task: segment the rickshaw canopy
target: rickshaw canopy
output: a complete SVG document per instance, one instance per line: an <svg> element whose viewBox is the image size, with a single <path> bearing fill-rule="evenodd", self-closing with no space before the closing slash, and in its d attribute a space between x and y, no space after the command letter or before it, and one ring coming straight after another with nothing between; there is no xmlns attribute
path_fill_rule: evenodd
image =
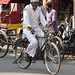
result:
<svg viewBox="0 0 75 75"><path fill-rule="evenodd" d="M0 0L0 3L4 4L8 4L9 2L12 3L22 3L29 4L30 2L30 0Z"/></svg>
<svg viewBox="0 0 75 75"><path fill-rule="evenodd" d="M5 4L7 4L11 1L9 0L0 0L0 3Z"/></svg>

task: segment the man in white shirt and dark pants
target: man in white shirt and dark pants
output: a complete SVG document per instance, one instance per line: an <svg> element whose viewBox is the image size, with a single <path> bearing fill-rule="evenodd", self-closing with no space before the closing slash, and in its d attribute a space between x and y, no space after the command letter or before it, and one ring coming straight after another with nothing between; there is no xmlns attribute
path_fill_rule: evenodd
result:
<svg viewBox="0 0 75 75"><path fill-rule="evenodd" d="M45 18L42 13L40 7L38 6L39 2L39 0L30 0L30 4L28 6L27 4L23 11L23 27L25 27L25 29L23 29L23 38L26 37L27 37L27 38L30 43L27 48L26 53L25 51L25 56L26 60L30 55L30 57L34 57L35 55L38 43L39 40L39 42L40 48L42 46L45 40L44 38L39 38L37 42L37 40L35 36L37 35L38 36L44 37L44 33L39 26L39 22L38 24L39 20L39 16L40 18L40 20L43 26L45 27L46 26L46 22Z"/></svg>

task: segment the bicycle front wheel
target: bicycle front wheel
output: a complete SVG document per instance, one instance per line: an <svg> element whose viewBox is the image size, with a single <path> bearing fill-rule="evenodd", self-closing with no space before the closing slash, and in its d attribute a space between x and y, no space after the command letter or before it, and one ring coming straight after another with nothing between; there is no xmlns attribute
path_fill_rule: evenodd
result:
<svg viewBox="0 0 75 75"><path fill-rule="evenodd" d="M44 55L45 65L48 71L51 75L56 75L58 72L60 68L60 55L59 51L57 47L54 43L50 43L46 46Z"/></svg>
<svg viewBox="0 0 75 75"><path fill-rule="evenodd" d="M25 39L21 39L17 40L15 48L15 56L18 66L23 69L27 69L30 65L31 63L31 58L30 61L26 61L24 55L28 45L29 45L29 43L26 37Z"/></svg>

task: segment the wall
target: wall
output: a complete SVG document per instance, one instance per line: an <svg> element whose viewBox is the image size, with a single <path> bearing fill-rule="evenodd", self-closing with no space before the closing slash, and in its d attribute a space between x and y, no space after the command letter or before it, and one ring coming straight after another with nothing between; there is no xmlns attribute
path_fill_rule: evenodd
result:
<svg viewBox="0 0 75 75"><path fill-rule="evenodd" d="M73 0L73 13L74 11L73 15L75 16L75 0Z"/></svg>
<svg viewBox="0 0 75 75"><path fill-rule="evenodd" d="M58 14L59 10L59 0L52 0L54 3L54 8L57 12Z"/></svg>

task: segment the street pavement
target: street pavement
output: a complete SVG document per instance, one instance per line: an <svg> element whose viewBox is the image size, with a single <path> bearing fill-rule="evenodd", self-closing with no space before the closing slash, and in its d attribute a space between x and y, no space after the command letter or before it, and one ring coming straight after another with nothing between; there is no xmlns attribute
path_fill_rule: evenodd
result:
<svg viewBox="0 0 75 75"><path fill-rule="evenodd" d="M15 60L15 56L14 53L10 53L10 52L5 56L7 57L1 58L0 59L0 75L50 75L47 70L46 71L45 65L44 65L42 60L37 60L36 63L32 63L28 69L21 69L17 64L13 64L11 63ZM56 75L75 75L75 57L72 58L72 56L67 56L69 57L65 57L65 58L61 64L60 70L58 74Z"/></svg>

